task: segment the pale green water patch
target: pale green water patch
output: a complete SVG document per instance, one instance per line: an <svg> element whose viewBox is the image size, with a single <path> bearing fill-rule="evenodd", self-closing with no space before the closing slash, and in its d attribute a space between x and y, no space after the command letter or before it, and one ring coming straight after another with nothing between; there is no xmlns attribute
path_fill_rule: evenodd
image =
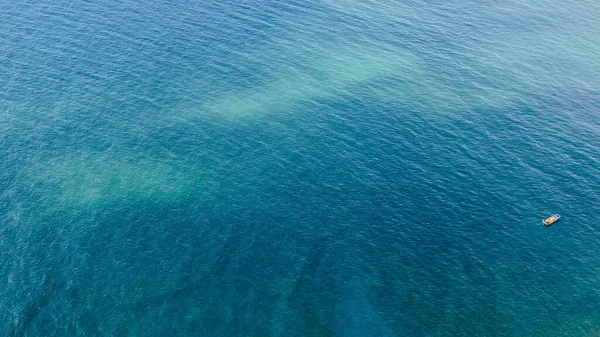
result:
<svg viewBox="0 0 600 337"><path fill-rule="evenodd" d="M42 191L49 204L62 207L88 208L103 205L112 205L117 206L124 202L138 201L161 202L177 201L185 196L186 192L193 190L200 196L208 196L215 192L216 181L203 169L185 170L173 163L145 159L121 157L103 153L87 153L83 154L62 156L34 164L29 172L28 177L35 191Z"/></svg>
<svg viewBox="0 0 600 337"><path fill-rule="evenodd" d="M600 11L597 4L585 3L572 6L564 6L555 1L538 1L530 3L450 4L456 12L449 15L444 5L432 6L424 3L419 13L413 13L415 7L401 2L385 2L381 5L365 0L330 0L325 3L345 15L357 16L376 25L384 21L397 26L389 26L381 35L413 33L428 42L442 43L443 50L426 49L425 53L413 52L419 59L415 68L374 91L378 99L403 107L441 114L469 110L504 109L517 105L532 104L533 95L543 95L556 90L595 90L600 84L600 45L595 38L600 32L594 23ZM420 51L421 46L419 40L407 40L402 42Z"/></svg>
<svg viewBox="0 0 600 337"><path fill-rule="evenodd" d="M264 116L276 112L286 112L295 108L299 105L319 100L342 99L353 96L355 90L361 86L383 78L400 75L410 70L413 66L414 56L403 51L352 47L322 54L318 52L302 56L306 63L298 67L282 69L264 84L250 90L232 91L226 93L192 111L188 111L187 115L191 118L195 116L207 114L221 116L226 119L253 118ZM291 60L296 55L290 55Z"/></svg>

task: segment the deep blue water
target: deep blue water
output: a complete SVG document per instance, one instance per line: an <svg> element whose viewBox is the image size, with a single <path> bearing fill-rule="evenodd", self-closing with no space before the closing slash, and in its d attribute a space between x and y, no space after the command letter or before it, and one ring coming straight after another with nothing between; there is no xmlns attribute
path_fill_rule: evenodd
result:
<svg viewBox="0 0 600 337"><path fill-rule="evenodd" d="M600 79L600 5L594 1L512 0L487 4L464 0L436 1L349 0L299 1L191 1L142 3L128 0L0 2L0 336L597 336L600 332ZM564 219L547 229L541 219L558 211Z"/></svg>

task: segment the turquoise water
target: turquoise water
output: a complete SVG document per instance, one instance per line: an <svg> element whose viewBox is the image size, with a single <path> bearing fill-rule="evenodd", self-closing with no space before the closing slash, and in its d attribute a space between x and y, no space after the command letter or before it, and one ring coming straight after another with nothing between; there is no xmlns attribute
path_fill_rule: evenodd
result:
<svg viewBox="0 0 600 337"><path fill-rule="evenodd" d="M598 336L600 332L600 67L600 2L585 0L570 4L554 0L466 1L371 1L367 0L154 2L45 0L0 3L0 336ZM541 225L542 218L557 212L564 217L550 229Z"/></svg>

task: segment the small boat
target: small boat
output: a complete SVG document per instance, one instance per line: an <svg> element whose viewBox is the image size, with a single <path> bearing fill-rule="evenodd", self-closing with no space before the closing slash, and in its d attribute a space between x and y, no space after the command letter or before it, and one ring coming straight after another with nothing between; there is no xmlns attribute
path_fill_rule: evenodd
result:
<svg viewBox="0 0 600 337"><path fill-rule="evenodd" d="M559 220L561 216L559 214L555 214L543 220L543 224L547 226L549 226L553 224Z"/></svg>

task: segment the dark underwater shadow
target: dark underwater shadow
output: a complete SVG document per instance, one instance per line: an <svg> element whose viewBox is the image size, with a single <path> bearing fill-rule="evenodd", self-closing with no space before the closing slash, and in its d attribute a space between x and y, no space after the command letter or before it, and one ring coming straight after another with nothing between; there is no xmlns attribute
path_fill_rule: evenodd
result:
<svg viewBox="0 0 600 337"><path fill-rule="evenodd" d="M27 303L21 315L16 319L17 323L12 328L9 336L14 337L20 337L25 336L32 325L42 312L47 308L51 301L64 292L64 282L60 282L57 278L57 273L53 271L49 271L44 277L43 283L40 288L40 293L38 296Z"/></svg>

